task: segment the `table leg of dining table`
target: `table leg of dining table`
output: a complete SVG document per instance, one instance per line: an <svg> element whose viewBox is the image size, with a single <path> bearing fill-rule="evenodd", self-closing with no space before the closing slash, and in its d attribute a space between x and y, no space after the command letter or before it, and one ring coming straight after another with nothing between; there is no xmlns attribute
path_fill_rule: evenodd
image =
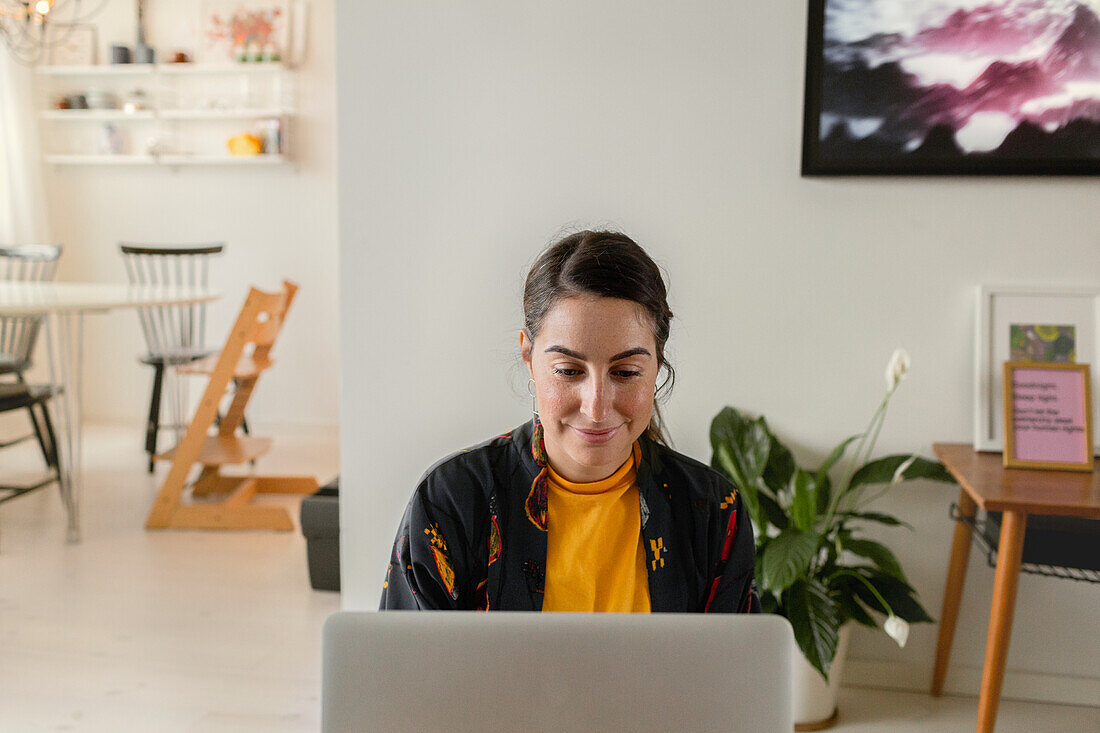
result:
<svg viewBox="0 0 1100 733"><path fill-rule="evenodd" d="M83 481L82 470L83 421L82 417L83 337L84 322L82 313L54 312L45 321L50 383L59 386L61 391L55 407L55 423L60 424L60 438L58 447L60 493L67 515L66 539L70 543L78 543L81 538L79 510L81 489ZM61 420L56 419L59 408Z"/></svg>
<svg viewBox="0 0 1100 733"><path fill-rule="evenodd" d="M958 504L960 519L956 521L947 577L945 584L943 605L939 623L939 631L932 683L931 694L938 697L942 694L962 597L972 539L971 526L966 520L973 520L976 513L976 504L964 487L960 489Z"/></svg>
<svg viewBox="0 0 1100 733"><path fill-rule="evenodd" d="M980 694L977 727L978 733L993 733L1002 687L1014 613L1023 549L1027 516L1023 511L1003 511L999 541L990 620Z"/></svg>

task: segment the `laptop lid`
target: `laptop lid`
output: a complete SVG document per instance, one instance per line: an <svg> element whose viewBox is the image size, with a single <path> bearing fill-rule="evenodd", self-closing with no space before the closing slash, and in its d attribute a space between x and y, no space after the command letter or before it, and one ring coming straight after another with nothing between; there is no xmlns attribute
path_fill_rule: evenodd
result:
<svg viewBox="0 0 1100 733"><path fill-rule="evenodd" d="M792 629L786 619L773 615L628 614L567 614L386 611L334 613L326 621L323 632L322 722L325 733L374 730L491 731L792 731L791 692Z"/></svg>

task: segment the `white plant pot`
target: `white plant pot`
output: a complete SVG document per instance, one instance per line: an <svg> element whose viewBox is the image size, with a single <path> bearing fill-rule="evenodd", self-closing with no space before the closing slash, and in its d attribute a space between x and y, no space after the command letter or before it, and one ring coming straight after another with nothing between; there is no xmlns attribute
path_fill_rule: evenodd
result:
<svg viewBox="0 0 1100 733"><path fill-rule="evenodd" d="M820 674L805 658L796 645L794 651L794 662L792 666L792 707L796 730L808 731L819 730L830 727L836 723L837 700L846 660L851 627L851 623L847 623L839 629L837 651L831 666L828 683L824 680Z"/></svg>

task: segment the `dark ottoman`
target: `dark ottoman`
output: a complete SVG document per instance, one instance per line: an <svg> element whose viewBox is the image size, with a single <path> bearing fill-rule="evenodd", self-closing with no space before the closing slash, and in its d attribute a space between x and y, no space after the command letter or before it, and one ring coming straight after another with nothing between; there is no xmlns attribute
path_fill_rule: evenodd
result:
<svg viewBox="0 0 1100 733"><path fill-rule="evenodd" d="M300 521L302 532L307 541L307 554L311 587L316 590L340 591L339 528L339 476L322 487L314 494L303 499L301 505Z"/></svg>

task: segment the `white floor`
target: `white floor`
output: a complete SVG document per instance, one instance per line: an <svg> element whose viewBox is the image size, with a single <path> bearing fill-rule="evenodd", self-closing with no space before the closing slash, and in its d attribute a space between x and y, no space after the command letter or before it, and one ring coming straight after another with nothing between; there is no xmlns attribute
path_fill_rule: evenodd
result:
<svg viewBox="0 0 1100 733"><path fill-rule="evenodd" d="M157 479L146 474L139 428L95 425L86 431L83 541L76 546L64 543L64 514L56 491L51 487L0 505L0 731L313 731L319 729L320 629L325 616L339 607L339 594L309 589L305 541L299 532L145 531L142 524L157 490ZM336 435L316 432L276 435L273 453L259 462L258 470L315 474L323 483L338 472ZM17 464L32 468L40 459L34 445L25 444L3 452L4 478ZM297 522L297 498L279 499L290 506Z"/></svg>
<svg viewBox="0 0 1100 733"><path fill-rule="evenodd" d="M0 731L271 731L315 731L319 729L320 629L325 616L339 607L338 595L309 589L305 543L299 532L145 532L142 522L157 490L157 479L146 475L138 428L97 424L86 431L86 487L83 498L84 540L78 545L64 544L64 511L53 487L0 505ZM848 688L842 691L838 731L868 733L934 731L970 733L976 722L976 699ZM322 431L275 433L275 451L260 462L259 470L313 473L324 482L338 471L336 436ZM1098 709L1003 701L997 732L1100 731ZM32 444L0 452L4 478L35 469L40 461ZM297 499L278 499L293 507Z"/></svg>

